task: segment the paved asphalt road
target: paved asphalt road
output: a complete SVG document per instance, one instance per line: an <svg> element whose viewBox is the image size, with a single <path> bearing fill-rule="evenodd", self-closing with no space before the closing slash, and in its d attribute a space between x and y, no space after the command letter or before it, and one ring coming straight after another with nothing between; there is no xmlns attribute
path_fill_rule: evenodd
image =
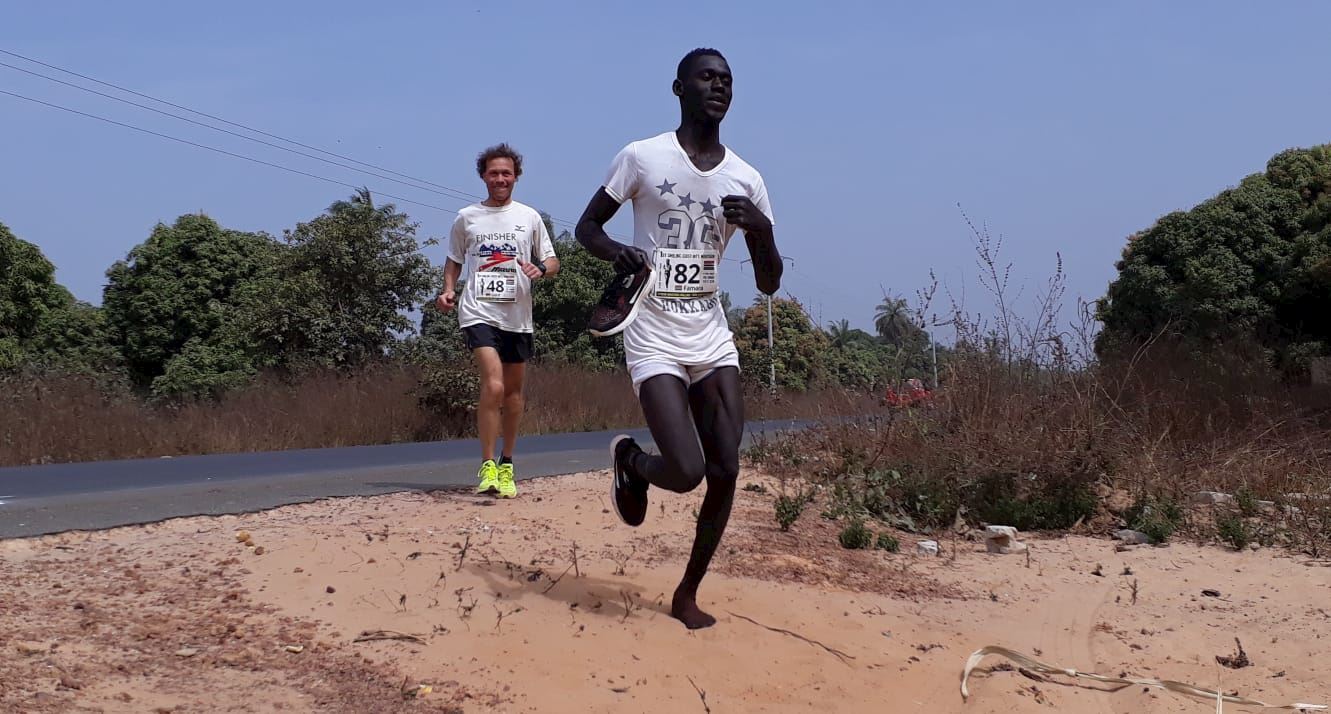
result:
<svg viewBox="0 0 1331 714"><path fill-rule="evenodd" d="M87 530L154 522L175 517L242 513L331 497L468 486L474 482L478 458L475 440L180 457L0 468L0 538L32 536L74 530ZM558 475L607 467L609 442L615 431L522 437L518 453L519 479ZM749 423L745 442L760 434L801 428L805 423L787 420ZM629 430L647 449L652 442L646 430Z"/></svg>

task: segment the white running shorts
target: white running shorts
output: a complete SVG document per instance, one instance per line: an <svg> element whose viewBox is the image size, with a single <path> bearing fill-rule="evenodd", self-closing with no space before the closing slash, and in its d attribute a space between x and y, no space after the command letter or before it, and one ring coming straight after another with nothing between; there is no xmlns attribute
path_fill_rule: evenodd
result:
<svg viewBox="0 0 1331 714"><path fill-rule="evenodd" d="M635 397L639 394L640 385L648 379L660 375L673 375L680 379L687 387L700 381L719 368L729 366L739 368L738 352L732 348L715 359L704 364L682 364L675 359L664 355L652 355L635 361L629 368Z"/></svg>

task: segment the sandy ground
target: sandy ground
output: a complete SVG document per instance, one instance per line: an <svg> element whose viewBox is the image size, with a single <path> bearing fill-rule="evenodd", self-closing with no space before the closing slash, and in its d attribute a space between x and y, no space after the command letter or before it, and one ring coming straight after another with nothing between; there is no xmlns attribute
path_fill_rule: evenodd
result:
<svg viewBox="0 0 1331 714"><path fill-rule="evenodd" d="M804 712L1207 712L1215 705L1137 686L1110 694L1105 686L1031 679L991 658L975 676L968 704L958 694L959 674L970 651L996 643L1083 671L1167 678L1226 689L1271 702L1331 702L1331 677L1322 655L1331 643L1331 569L1272 551L1235 553L1187 545L1117 552L1111 542L1083 537L1029 538L1031 557L987 555L979 542L944 540L942 557L916 557L913 538L902 535L902 553L844 551L815 503L788 534L776 530L770 495L744 492L700 603L720 619L712 629L690 632L665 614L688 547L700 493L680 496L655 492L648 522L638 529L623 528L609 509L604 472L526 482L513 503L442 492L331 500L241 516L179 519L155 525L0 542L0 707L5 711L199 712L204 711ZM1214 657L1234 653L1237 636L1253 664L1243 669L1221 668ZM377 630L413 639L354 641Z"/></svg>

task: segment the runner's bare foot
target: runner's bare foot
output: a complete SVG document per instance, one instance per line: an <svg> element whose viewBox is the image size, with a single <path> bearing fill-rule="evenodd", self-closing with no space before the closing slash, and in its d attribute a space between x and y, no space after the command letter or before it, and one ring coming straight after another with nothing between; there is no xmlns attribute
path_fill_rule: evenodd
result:
<svg viewBox="0 0 1331 714"><path fill-rule="evenodd" d="M716 623L716 619L698 608L695 597L680 593L676 593L672 601L671 615L685 624L688 629L699 629L709 627Z"/></svg>

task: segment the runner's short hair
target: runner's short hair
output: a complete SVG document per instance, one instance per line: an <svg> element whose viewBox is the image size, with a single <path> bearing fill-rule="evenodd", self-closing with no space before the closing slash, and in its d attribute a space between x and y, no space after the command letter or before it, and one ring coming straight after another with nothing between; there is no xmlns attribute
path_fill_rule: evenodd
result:
<svg viewBox="0 0 1331 714"><path fill-rule="evenodd" d="M695 59L704 56L714 56L719 58L724 61L727 61L723 54L718 50L711 48L697 48L687 53L680 61L677 68L677 79L684 80L687 71Z"/></svg>
<svg viewBox="0 0 1331 714"><path fill-rule="evenodd" d="M522 173L522 166L523 160L522 155L506 143L501 143L483 150L478 156L476 165L478 174L483 177L489 162L497 158L507 158L513 161L515 176L520 177Z"/></svg>

